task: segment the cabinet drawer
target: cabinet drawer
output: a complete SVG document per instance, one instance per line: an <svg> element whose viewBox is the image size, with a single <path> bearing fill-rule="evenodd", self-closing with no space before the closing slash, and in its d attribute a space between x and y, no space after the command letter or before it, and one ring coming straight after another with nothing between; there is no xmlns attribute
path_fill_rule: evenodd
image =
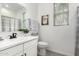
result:
<svg viewBox="0 0 79 59"><path fill-rule="evenodd" d="M29 47L33 47L31 46L37 45L37 39L24 43L24 49L28 48Z"/></svg>
<svg viewBox="0 0 79 59"><path fill-rule="evenodd" d="M20 52L21 51L23 51L23 44L21 45L15 46L5 50L1 51L0 52L0 56L11 56L16 54Z"/></svg>

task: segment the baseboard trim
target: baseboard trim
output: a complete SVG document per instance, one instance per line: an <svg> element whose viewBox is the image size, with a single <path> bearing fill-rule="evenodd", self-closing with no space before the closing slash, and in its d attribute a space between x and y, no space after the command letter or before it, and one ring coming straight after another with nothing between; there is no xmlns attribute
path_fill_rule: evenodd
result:
<svg viewBox="0 0 79 59"><path fill-rule="evenodd" d="M64 56L69 56L67 55L66 55L59 53L55 51L52 51L48 49L46 50L53 53L61 54L59 55Z"/></svg>

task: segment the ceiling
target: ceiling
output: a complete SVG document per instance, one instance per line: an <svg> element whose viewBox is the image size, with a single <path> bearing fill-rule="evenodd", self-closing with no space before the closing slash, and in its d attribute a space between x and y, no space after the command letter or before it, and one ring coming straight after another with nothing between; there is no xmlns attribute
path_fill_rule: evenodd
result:
<svg viewBox="0 0 79 59"><path fill-rule="evenodd" d="M15 3L1 3L2 7L15 11L24 10L25 8L19 4ZM7 6L7 7L6 8L6 6Z"/></svg>

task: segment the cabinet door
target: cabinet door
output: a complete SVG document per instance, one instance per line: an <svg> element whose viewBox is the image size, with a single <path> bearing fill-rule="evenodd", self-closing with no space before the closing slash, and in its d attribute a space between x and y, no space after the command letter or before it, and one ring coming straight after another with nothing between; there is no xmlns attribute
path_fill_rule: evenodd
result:
<svg viewBox="0 0 79 59"><path fill-rule="evenodd" d="M12 56L18 53L20 53L21 50L23 53L23 44L21 45L19 45L5 50L1 51L0 52L0 56Z"/></svg>
<svg viewBox="0 0 79 59"><path fill-rule="evenodd" d="M37 54L37 39L36 39L34 40L33 40L24 44L24 52L26 55L27 56L36 56Z"/></svg>
<svg viewBox="0 0 79 59"><path fill-rule="evenodd" d="M37 46L31 46L33 47L28 47L28 49L26 49L25 54L26 52L26 56L37 56Z"/></svg>

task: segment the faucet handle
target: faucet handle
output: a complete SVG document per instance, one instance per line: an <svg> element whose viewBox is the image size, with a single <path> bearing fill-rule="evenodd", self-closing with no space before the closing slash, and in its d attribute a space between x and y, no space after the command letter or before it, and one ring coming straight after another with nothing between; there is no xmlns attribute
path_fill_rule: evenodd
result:
<svg viewBox="0 0 79 59"><path fill-rule="evenodd" d="M10 35L8 35L10 40L11 39L14 38Z"/></svg>

